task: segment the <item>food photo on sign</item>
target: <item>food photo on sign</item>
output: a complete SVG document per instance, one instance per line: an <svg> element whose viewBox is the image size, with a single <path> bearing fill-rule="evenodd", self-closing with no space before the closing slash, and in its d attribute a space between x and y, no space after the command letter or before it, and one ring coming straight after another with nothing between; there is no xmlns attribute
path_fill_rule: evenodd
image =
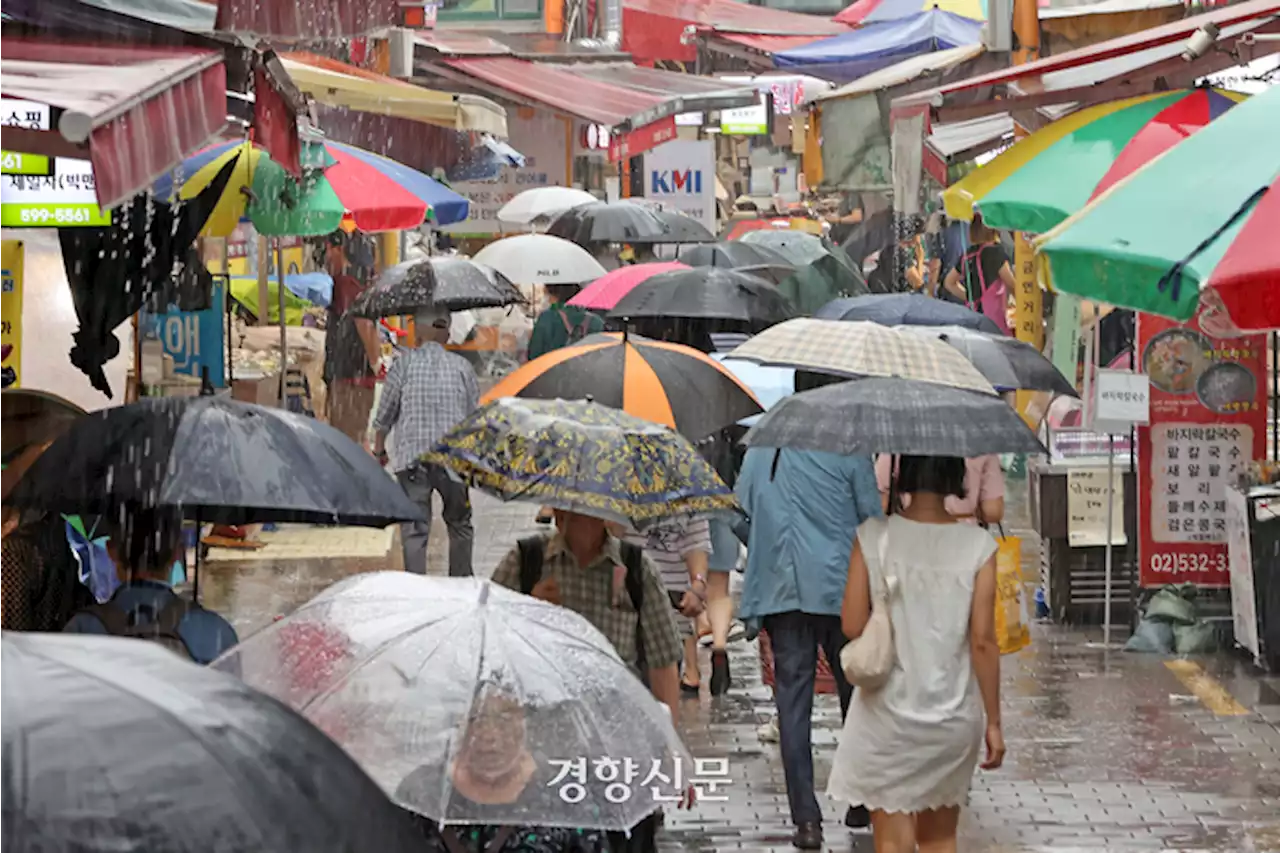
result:
<svg viewBox="0 0 1280 853"><path fill-rule="evenodd" d="M1138 430L1140 487L1148 499L1139 502L1140 570L1143 587L1192 582L1203 586L1224 587L1229 584L1227 552L1228 532L1227 490L1247 474L1252 461L1266 455L1265 334L1223 338L1208 333L1197 319L1185 325L1144 313L1138 316L1138 351L1150 384L1150 425Z"/></svg>

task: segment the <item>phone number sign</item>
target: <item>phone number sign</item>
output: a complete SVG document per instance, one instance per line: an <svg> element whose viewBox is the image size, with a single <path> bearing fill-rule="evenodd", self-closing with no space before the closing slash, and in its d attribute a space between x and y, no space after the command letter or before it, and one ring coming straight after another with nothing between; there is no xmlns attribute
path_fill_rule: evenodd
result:
<svg viewBox="0 0 1280 853"><path fill-rule="evenodd" d="M0 225L7 227L98 227L111 225L111 213L98 207L94 174L90 161L70 158L50 158L2 150L0 158ZM5 99L0 107L0 125L48 131L51 125L50 108L46 105L15 99Z"/></svg>

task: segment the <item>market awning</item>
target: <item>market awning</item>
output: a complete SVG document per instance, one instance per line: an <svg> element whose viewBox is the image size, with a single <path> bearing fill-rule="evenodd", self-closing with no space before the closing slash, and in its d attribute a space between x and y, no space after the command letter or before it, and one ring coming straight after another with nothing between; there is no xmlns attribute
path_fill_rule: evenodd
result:
<svg viewBox="0 0 1280 853"><path fill-rule="evenodd" d="M281 56L284 67L298 87L324 105L411 119L458 130L483 132L505 137L507 133L505 109L489 99L474 95L448 93L429 89L310 53L286 53Z"/></svg>
<svg viewBox="0 0 1280 853"><path fill-rule="evenodd" d="M104 208L113 207L150 186L155 180L220 133L226 123L226 73L222 52L192 48L116 47L6 38L0 64L0 95L47 104L55 108L54 129L46 131L5 128L5 145L9 150L89 159L93 165L98 203Z"/></svg>
<svg viewBox="0 0 1280 853"><path fill-rule="evenodd" d="M976 58L986 50L982 44L971 44L915 56L865 76L832 91L821 93L812 98L812 102L819 103L859 96L895 87L934 73L947 70L961 63Z"/></svg>
<svg viewBox="0 0 1280 853"><path fill-rule="evenodd" d="M712 30L707 33L709 47L716 49L715 41L726 43L730 45L767 56L800 47L829 37L825 35L762 35L726 32Z"/></svg>
<svg viewBox="0 0 1280 853"><path fill-rule="evenodd" d="M663 98L662 105L653 111L653 119L678 112L695 112L726 109L754 105L758 100L756 89L711 78L641 67L628 63L580 63L568 67L573 74L592 80ZM650 110L634 120L643 123Z"/></svg>
<svg viewBox="0 0 1280 853"><path fill-rule="evenodd" d="M297 0L217 0L216 30L287 40L321 41L364 36L401 24L401 4L396 0L310 0L304 3Z"/></svg>
<svg viewBox="0 0 1280 853"><path fill-rule="evenodd" d="M684 42L683 35L688 27L714 31L718 36L729 33L766 36L833 36L849 31L844 25L812 16L729 0L623 0L623 47L638 63L647 65L659 60L694 61L697 57L697 44Z"/></svg>

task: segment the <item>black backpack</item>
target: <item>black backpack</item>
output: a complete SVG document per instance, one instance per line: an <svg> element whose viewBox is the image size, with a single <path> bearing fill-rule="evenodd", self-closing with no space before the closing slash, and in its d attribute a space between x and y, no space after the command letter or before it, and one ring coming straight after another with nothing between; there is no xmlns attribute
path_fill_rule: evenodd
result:
<svg viewBox="0 0 1280 853"><path fill-rule="evenodd" d="M626 568L625 585L637 617L636 647L637 651L637 667L647 687L648 682L641 616L644 597L643 549L625 541L620 541L620 553ZM523 594L530 595L542 576L545 541L544 536L530 536L517 541L520 557L520 589Z"/></svg>
<svg viewBox="0 0 1280 853"><path fill-rule="evenodd" d="M109 635L152 641L159 644L189 660L194 660L194 656L179 632L180 623L195 606L175 595L172 600L157 612L149 606L141 606L132 611L127 611L110 601L83 608L80 612L89 614L100 620Z"/></svg>

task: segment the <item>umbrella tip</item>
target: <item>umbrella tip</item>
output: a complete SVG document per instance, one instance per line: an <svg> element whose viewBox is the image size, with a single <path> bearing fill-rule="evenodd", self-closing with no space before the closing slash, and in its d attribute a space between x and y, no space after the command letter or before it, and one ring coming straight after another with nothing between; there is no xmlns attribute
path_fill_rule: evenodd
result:
<svg viewBox="0 0 1280 853"><path fill-rule="evenodd" d="M479 601L478 603L482 606L486 605L488 600L491 583L487 580L482 582L480 590Z"/></svg>
<svg viewBox="0 0 1280 853"><path fill-rule="evenodd" d="M586 394L584 400L588 403L594 403L594 396L590 394Z"/></svg>

